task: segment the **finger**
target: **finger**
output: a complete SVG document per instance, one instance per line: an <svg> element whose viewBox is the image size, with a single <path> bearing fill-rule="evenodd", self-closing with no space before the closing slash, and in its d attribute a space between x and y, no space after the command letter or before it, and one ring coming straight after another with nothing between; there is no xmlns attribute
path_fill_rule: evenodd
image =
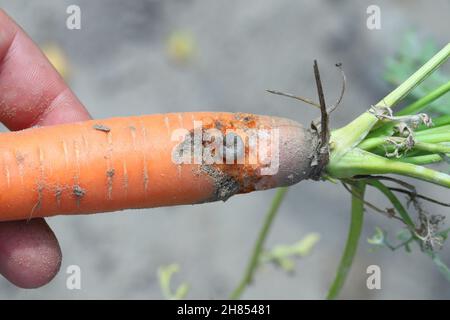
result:
<svg viewBox="0 0 450 320"><path fill-rule="evenodd" d="M90 118L89 114L30 38L0 9L0 121L12 130L18 130L35 125L46 125L83 120ZM61 262L61 251L58 243L53 233L43 219L37 219L29 222L23 221L0 223L0 273L16 285L26 288L32 288L44 285L54 277L59 269Z"/></svg>
<svg viewBox="0 0 450 320"><path fill-rule="evenodd" d="M61 252L56 237L44 220L39 218L28 221L22 221L4 222L0 224L0 272L11 282L19 287L28 288L35 288L46 284L55 276L59 269L61 264Z"/></svg>
<svg viewBox="0 0 450 320"><path fill-rule="evenodd" d="M89 114L40 50L19 26L18 26L8 17L4 11L0 10L0 121L12 130L20 130L35 125L46 125L64 122L70 122L84 120L90 117Z"/></svg>

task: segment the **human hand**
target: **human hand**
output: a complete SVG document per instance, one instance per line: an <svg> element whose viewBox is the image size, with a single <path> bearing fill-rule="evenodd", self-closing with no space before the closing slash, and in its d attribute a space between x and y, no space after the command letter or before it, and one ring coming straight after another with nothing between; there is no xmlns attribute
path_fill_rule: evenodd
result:
<svg viewBox="0 0 450 320"><path fill-rule="evenodd" d="M11 130L19 130L38 125L41 126L78 121L89 119L90 115L49 62L40 50L25 33L4 11L0 9L0 121ZM47 284L58 272L61 262L61 252L57 239L43 218L38 218L28 221L0 222L0 273L12 283L22 288L35 288ZM0 163L0 176L5 174Z"/></svg>

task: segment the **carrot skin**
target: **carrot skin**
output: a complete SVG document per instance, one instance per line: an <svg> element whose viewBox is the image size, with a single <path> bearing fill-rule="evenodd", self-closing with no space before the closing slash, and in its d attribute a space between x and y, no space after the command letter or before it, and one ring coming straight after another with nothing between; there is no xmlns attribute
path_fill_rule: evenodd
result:
<svg viewBox="0 0 450 320"><path fill-rule="evenodd" d="M63 214L82 214L113 211L132 208L142 208L199 203L226 199L233 194L293 184L309 177L311 170L311 155L316 144L314 136L297 123L286 119L248 114L199 112L195 113L177 113L104 119L36 128L0 134L0 221L25 219ZM212 163L177 163L174 159L183 143L175 133L186 131L191 137L197 128L196 124L201 123L200 133L205 134L209 128L224 133L235 132L244 142L247 137L241 135L252 130L278 130L277 150L271 144L269 153L278 153L278 169L272 174L261 174L267 163L258 158L257 162L240 164ZM246 145L242 150L247 158L251 152ZM201 146L206 145L202 139Z"/></svg>

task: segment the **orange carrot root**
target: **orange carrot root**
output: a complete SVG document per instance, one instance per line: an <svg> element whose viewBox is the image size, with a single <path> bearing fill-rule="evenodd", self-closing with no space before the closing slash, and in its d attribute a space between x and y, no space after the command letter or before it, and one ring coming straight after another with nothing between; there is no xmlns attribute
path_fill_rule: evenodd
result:
<svg viewBox="0 0 450 320"><path fill-rule="evenodd" d="M310 177L312 155L317 144L313 134L294 121L274 117L243 114L202 112L198 113L179 113L107 119L36 128L0 134L0 221L25 219L63 214L78 214L114 211L125 209L191 204L228 199L231 195L293 184Z"/></svg>

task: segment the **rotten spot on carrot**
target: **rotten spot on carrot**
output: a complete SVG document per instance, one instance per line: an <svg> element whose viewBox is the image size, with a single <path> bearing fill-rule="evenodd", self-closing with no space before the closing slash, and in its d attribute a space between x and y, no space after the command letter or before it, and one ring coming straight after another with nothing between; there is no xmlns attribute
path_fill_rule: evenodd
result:
<svg viewBox="0 0 450 320"><path fill-rule="evenodd" d="M213 201L219 200L226 201L232 196L240 191L241 187L240 183L233 177L213 166L209 165L202 165L199 172L207 174L211 178L212 178L215 186L215 190L214 194L212 198L206 200Z"/></svg>
<svg viewBox="0 0 450 320"><path fill-rule="evenodd" d="M75 185L73 188L73 194L78 200L82 198L86 193L86 191L78 185Z"/></svg>
<svg viewBox="0 0 450 320"><path fill-rule="evenodd" d="M59 208L61 204L62 188L60 187L56 187L55 190L55 196L57 204L58 209Z"/></svg>
<svg viewBox="0 0 450 320"><path fill-rule="evenodd" d="M107 175L110 179L111 178L115 175L115 171L114 169L111 169L107 170Z"/></svg>
<svg viewBox="0 0 450 320"><path fill-rule="evenodd" d="M144 194L147 195L148 190L149 176L147 158L147 154L146 150L148 149L148 139L147 130L145 124L144 125L140 119L139 121L139 125L141 129L142 145L142 153L141 151L142 159L142 178L143 182Z"/></svg>
<svg viewBox="0 0 450 320"><path fill-rule="evenodd" d="M25 159L24 155L22 153L18 152L16 152L16 155L15 155L17 163L19 164L23 164L23 163Z"/></svg>
<svg viewBox="0 0 450 320"><path fill-rule="evenodd" d="M104 125L100 124L94 124L93 127L94 129L99 131L106 132L106 133L111 131L112 130L108 127Z"/></svg>
<svg viewBox="0 0 450 320"><path fill-rule="evenodd" d="M127 166L125 160L123 163L123 171L122 184L126 195L128 194L128 190L129 180Z"/></svg>
<svg viewBox="0 0 450 320"><path fill-rule="evenodd" d="M111 200L112 198L113 180L113 178L115 174L115 170L113 169L108 169L106 173L108 181L108 199Z"/></svg>
<svg viewBox="0 0 450 320"><path fill-rule="evenodd" d="M245 193L264 188L274 184L273 180L269 177L265 177L260 174L260 165L255 158L253 163L246 163L244 159L249 159L254 156L250 150L254 145L250 142L255 136L256 129L264 130L264 127L257 124L257 120L255 116L250 114L239 113L228 119L217 119L214 121L203 121L201 131L201 135L207 139L196 137L195 129L190 130L183 141L174 150L174 158L191 163L193 158L196 164L195 152L195 138L200 139L203 152L200 168L194 170L196 174L208 176L212 181L215 187L215 191L211 198L207 199L206 201L226 200L233 195L237 193ZM221 132L217 137L209 131L213 129ZM190 146L194 141L194 147ZM218 137L220 141L215 141ZM184 153L188 150L187 155Z"/></svg>

